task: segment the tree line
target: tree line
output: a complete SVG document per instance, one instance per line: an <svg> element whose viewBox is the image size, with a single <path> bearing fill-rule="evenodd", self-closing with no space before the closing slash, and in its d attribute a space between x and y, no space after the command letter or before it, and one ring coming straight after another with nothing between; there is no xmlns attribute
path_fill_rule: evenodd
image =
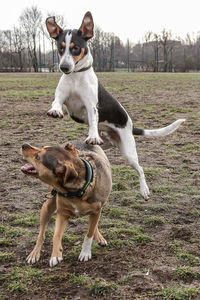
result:
<svg viewBox="0 0 200 300"><path fill-rule="evenodd" d="M126 45L113 33L106 33L99 27L95 27L95 32L94 36L89 42L94 61L93 66L96 71L113 71L117 69L132 71L172 72L200 71L200 34L191 37L188 33L184 40L180 38L173 38L171 32L164 29L159 33L147 32L144 37L142 43L133 44L128 39ZM55 41L50 38L43 20L41 11L35 6L24 10L20 16L18 26L14 26L12 30L0 30L0 72L17 71L19 72L58 71L59 58L57 54ZM58 24L64 29L65 25L64 17L51 12L49 15L54 15Z"/></svg>

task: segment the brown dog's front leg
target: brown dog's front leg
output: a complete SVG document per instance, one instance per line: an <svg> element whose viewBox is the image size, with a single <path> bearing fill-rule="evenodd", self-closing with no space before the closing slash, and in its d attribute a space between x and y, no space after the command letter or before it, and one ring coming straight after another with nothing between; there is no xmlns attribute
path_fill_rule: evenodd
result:
<svg viewBox="0 0 200 300"><path fill-rule="evenodd" d="M94 234L96 230L101 213L101 209L97 214L91 214L89 217L88 231L86 237L85 235L84 241L82 245L82 249L81 252L79 256L79 260L82 261L89 261L87 260L91 259L91 247L93 239Z"/></svg>
<svg viewBox="0 0 200 300"><path fill-rule="evenodd" d="M37 262L38 261L40 257L40 253L43 243L45 239L45 232L49 221L53 213L56 209L56 199L57 198L53 197L48 199L43 205L40 212L40 229L36 244L34 248L27 258L28 259L26 259L29 264L33 264Z"/></svg>
<svg viewBox="0 0 200 300"><path fill-rule="evenodd" d="M53 249L50 261L49 260L50 267L53 267L63 260L62 255L62 246L61 242L64 231L68 220L69 216L64 215L60 212L58 211L56 218L55 229L53 239Z"/></svg>

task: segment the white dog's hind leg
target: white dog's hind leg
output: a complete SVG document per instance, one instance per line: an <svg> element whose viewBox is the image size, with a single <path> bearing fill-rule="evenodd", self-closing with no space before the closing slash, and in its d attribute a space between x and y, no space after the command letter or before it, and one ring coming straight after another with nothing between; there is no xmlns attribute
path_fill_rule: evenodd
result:
<svg viewBox="0 0 200 300"><path fill-rule="evenodd" d="M144 173L143 168L139 165L137 152L136 149L135 139L134 138L131 131L126 128L127 129L121 130L120 131L120 140L119 148L122 154L127 161L137 172L139 176L140 186L140 190L141 194L146 200L149 199L150 192L146 182Z"/></svg>

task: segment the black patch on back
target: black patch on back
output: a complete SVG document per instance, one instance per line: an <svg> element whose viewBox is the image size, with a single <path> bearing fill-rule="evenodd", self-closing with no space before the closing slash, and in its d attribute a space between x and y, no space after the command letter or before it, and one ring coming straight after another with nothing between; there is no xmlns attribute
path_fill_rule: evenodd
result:
<svg viewBox="0 0 200 300"><path fill-rule="evenodd" d="M126 125L128 120L128 116L125 110L118 102L118 101L113 98L105 88L101 85L99 81L98 82L98 106L99 118L99 122L103 122L106 121L109 123L113 123L116 127L120 128L124 128Z"/></svg>

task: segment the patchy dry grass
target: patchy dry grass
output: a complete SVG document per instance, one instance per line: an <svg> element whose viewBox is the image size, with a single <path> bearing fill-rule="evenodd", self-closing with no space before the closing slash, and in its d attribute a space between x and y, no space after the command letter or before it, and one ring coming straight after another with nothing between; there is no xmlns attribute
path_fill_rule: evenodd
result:
<svg viewBox="0 0 200 300"><path fill-rule="evenodd" d="M61 144L66 141L76 139L84 140L87 134L88 127L74 122L67 115L62 119L47 118L46 112L50 107L60 74L0 74L0 100L1 104L0 119L1 141L0 147L1 205L0 242L1 278L0 298L5 299L103 299L181 300L200 299L199 282L200 275L199 234L200 196L199 191L200 181L199 134L200 123L199 104L200 74L172 74L100 73L99 78L104 85L127 109L136 127L149 128L158 128L166 125L178 118L188 119L174 134L161 139L147 139L143 137L136 137L139 160L144 169L151 192L151 198L147 203L139 194L139 181L136 171L125 163L116 149L107 150L106 152L112 165L113 179L113 188L109 201L104 207L99 226L100 231L109 243L104 249L94 243L92 250L92 260L84 264L77 261L87 227L87 218L71 219L68 228L63 237L64 259L62 263L53 269L49 268L48 262L51 251L51 247L55 217L50 222L40 260L36 266L27 266L25 259L34 246L39 227L39 210L45 198L46 186L35 179L24 176L19 170L23 162L19 149L22 143L28 142L37 146Z"/></svg>

